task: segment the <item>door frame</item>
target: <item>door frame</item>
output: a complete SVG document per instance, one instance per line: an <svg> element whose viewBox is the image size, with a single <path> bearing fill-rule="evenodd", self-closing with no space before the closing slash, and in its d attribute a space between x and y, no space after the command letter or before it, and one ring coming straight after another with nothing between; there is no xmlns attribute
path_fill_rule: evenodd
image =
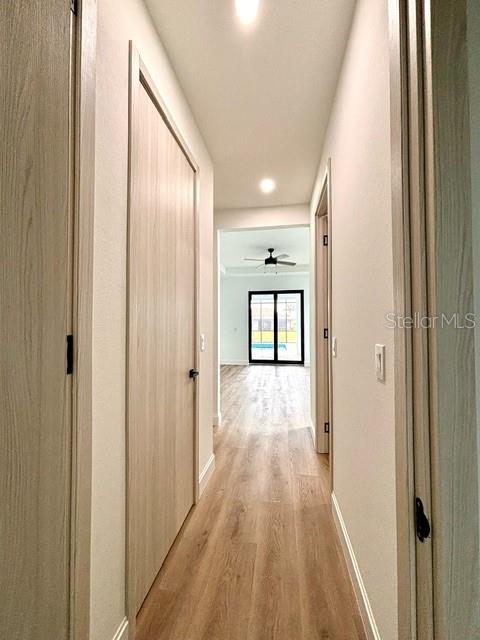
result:
<svg viewBox="0 0 480 640"><path fill-rule="evenodd" d="M77 13L73 22L74 52L73 71L74 93L73 186L74 231L73 252L73 299L72 328L75 339L74 369L72 381L72 462L71 519L71 567L70 632L72 640L82 640L90 635L90 586L92 451L92 391L93 369L92 357L94 208L95 174L95 82L96 62L97 0L79 0Z"/></svg>
<svg viewBox="0 0 480 640"><path fill-rule="evenodd" d="M405 299L408 316L437 317L454 309L459 314L470 312L468 293L473 272L469 212L469 168L464 156L469 133L468 102L463 96L466 90L466 50L457 43L465 42L466 2L447 3L442 0L409 0L391 9L396 24L395 39L398 47L394 77L397 112L394 120L397 165L393 167L394 202L397 208L397 220L394 235L394 265L402 258ZM403 555L399 557L399 578L403 576L404 609L407 609L407 587L410 582L410 637L425 640L451 636L455 617L445 611L441 596L455 569L466 576L464 584L452 589L452 609L458 615L464 609L473 610L472 597L478 599L478 585L467 575L474 562L462 566L461 548L469 542L478 554L478 538L474 543L452 529L446 553L445 518L456 524L460 518L466 530L476 531L478 523L478 503L466 505L464 498L468 493L473 466L455 440L461 441L466 451L474 451L476 442L466 440L472 437L470 408L475 404L474 373L465 381L464 371L474 371L472 332L462 331L447 345L441 338L443 329L429 325L398 336L407 350L402 368L407 384L398 406L408 428L400 433L402 448L398 448L405 468L398 478L397 494L401 499L397 511L403 530ZM413 509L415 496L421 498L432 526L432 535L422 543L416 539ZM443 269L443 255L452 256L451 271L459 274L464 290L448 281L448 275ZM401 191L403 191L404 253L395 247L395 238L401 241ZM449 488L448 473L453 474L454 468L463 472L456 472L457 494ZM454 84L460 97L453 100L447 89ZM450 362L450 376L443 375L443 362ZM407 476L409 483L409 496L401 485ZM463 384L452 385L451 378L463 379ZM408 532L405 514L409 513Z"/></svg>
<svg viewBox="0 0 480 640"><path fill-rule="evenodd" d="M396 316L411 317L414 309L424 304L425 254L424 226L420 224L423 214L424 198L422 182L423 163L420 158L419 147L423 129L423 120L421 116L420 91L417 63L421 54L421 47L416 35L418 21L409 1L389 0L390 88L392 217L393 281L393 311ZM402 640L417 640L417 564L414 505L415 493L415 477L414 458L416 431L413 423L429 420L425 395L428 391L428 379L425 368L426 347L424 334L402 330L397 323L395 327L394 356L395 473L396 477L397 564L397 603L398 637ZM428 612L429 606L426 601L422 606Z"/></svg>
<svg viewBox="0 0 480 640"><path fill-rule="evenodd" d="M439 83L432 74L440 72L444 87L454 80L461 85L465 64L463 48L451 44L453 31L460 39L465 18L463 2L445 4L430 0L389 0L390 50L393 240L394 312L407 317L438 316L438 249L449 241L449 251L462 255L464 274L471 259L470 248L462 243L469 235L465 214L465 175L455 162L462 157L459 147L465 140L465 110L469 105L462 99L457 100L454 112L447 98L438 98ZM421 497L427 516L431 519L433 536L442 536L441 525L446 510L453 509L452 495L448 495L448 505L440 503L434 492L442 479L439 473L440 423L446 421L450 427L442 432L455 432L454 416L466 419L466 410L473 395L471 385L458 385L454 390L441 388L442 379L439 375L438 347L439 329L424 327L408 331L395 328L395 389L398 603L399 639L432 640L436 637L449 637L449 617L436 600L441 587L436 581L433 569L442 569L445 577L450 568L441 565L442 558L429 537L423 544L416 539L414 506L415 496ZM454 297L456 312L465 311L466 300L457 289L443 294L443 303L452 304ZM435 160L438 147L453 165L442 168L455 179L443 180ZM460 449L451 447L450 466L455 455L457 468L463 468L465 460L458 458ZM442 21L442 34L432 32L432 12ZM439 210L444 216L449 234L443 233L438 224ZM459 367L453 348L445 359ZM471 354L467 338L462 336L463 354ZM440 407L440 403L448 394L450 407ZM457 55L456 65L451 63L450 51ZM457 589L456 598L462 600L462 591ZM459 544L458 538L452 537L452 544Z"/></svg>
<svg viewBox="0 0 480 640"><path fill-rule="evenodd" d="M314 240L315 244L314 259L315 304L314 308L315 330L315 428L316 452L329 454L330 489L333 492L333 384L332 339L333 335L332 322L332 240L331 225L332 205L331 182L331 161L329 157L325 170L324 178L315 214ZM325 328L328 332L325 339ZM325 235L327 239L325 245L324 240Z"/></svg>
<svg viewBox="0 0 480 640"><path fill-rule="evenodd" d="M303 366L305 357L304 314L304 290L287 289L283 290L279 289L275 290L262 291L254 290L248 292L248 323L249 333L248 338L249 364L278 365L298 365ZM275 347L275 343L277 342L278 322L277 301L279 293L291 293L300 294L300 307L301 329L301 361L296 361L278 360L278 347ZM251 300L254 295L262 295L274 295L274 325L273 332L274 336L274 360L252 360L252 343L251 341L252 327Z"/></svg>
<svg viewBox="0 0 480 640"><path fill-rule="evenodd" d="M125 548L126 558L126 572L125 581L127 618L129 623L129 638L134 639L136 630L135 586L134 539L134 529L130 503L130 489L133 479L132 469L129 461L132 439L129 427L128 386L129 376L129 340L128 329L129 325L130 283L129 257L130 253L130 232L132 212L135 205L135 194L132 183L132 167L136 151L134 140L135 123L138 122L139 104L138 92L140 83L145 87L167 126L185 155L195 174L194 185L194 262L195 266L194 279L194 306L195 310L194 325L194 357L193 368L199 370L199 362L200 342L198 333L199 321L199 224L198 203L200 172L199 166L175 121L168 109L139 52L132 40L129 44L129 128L128 151L128 188L127 235L127 289L126 314L127 324L126 347L126 391L125 395L126 409L126 540ZM194 418L193 422L194 436L194 452L193 487L194 505L198 502L200 495L199 472L199 392L200 376L194 383Z"/></svg>
<svg viewBox="0 0 480 640"><path fill-rule="evenodd" d="M436 192L434 162L434 131L439 123L432 104L432 64L431 1L427 0L408 0L404 2L389 0L390 36L391 121L394 313L406 317L436 316L436 213L435 208ZM438 452L435 442L438 432L438 365L436 353L436 330L416 327L409 331L395 327L395 396L398 604L399 638L418 640L433 640L435 636L434 606L435 592L433 568L438 562L430 537L423 542L416 540L414 498L421 497L427 516L435 516L435 503L432 497L432 482L435 476L434 457ZM459 132L446 125L445 130L453 149ZM437 52L450 49L447 42L436 47ZM455 3L455 11L460 10L462 3Z"/></svg>

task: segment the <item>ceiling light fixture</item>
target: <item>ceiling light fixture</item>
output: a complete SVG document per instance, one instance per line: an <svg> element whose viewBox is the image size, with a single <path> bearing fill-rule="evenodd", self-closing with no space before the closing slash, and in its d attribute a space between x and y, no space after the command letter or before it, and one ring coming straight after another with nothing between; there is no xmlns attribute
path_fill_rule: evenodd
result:
<svg viewBox="0 0 480 640"><path fill-rule="evenodd" d="M260 181L260 190L265 194L269 194L273 192L275 190L276 184L274 180L270 178L265 178Z"/></svg>
<svg viewBox="0 0 480 640"><path fill-rule="evenodd" d="M246 25L251 24L255 19L257 15L258 10L259 0L235 0L236 10L239 18L242 23Z"/></svg>

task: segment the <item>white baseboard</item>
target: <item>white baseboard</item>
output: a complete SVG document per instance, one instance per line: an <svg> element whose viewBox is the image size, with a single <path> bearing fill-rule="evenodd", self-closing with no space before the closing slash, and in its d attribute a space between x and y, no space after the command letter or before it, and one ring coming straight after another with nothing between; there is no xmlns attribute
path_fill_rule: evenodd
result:
<svg viewBox="0 0 480 640"><path fill-rule="evenodd" d="M121 623L115 634L113 638L113 640L128 640L128 621L126 617L125 617Z"/></svg>
<svg viewBox="0 0 480 640"><path fill-rule="evenodd" d="M218 414L214 414L213 419L213 425L216 426L221 426L222 419L220 411Z"/></svg>
<svg viewBox="0 0 480 640"><path fill-rule="evenodd" d="M221 366L225 365L234 366L246 366L250 365L248 360L240 359L236 360L234 359L232 360L222 360L220 363Z"/></svg>
<svg viewBox="0 0 480 640"><path fill-rule="evenodd" d="M310 431L313 443L314 448L316 449L316 435L315 428L311 419L310 418L308 425L308 427Z"/></svg>
<svg viewBox="0 0 480 640"><path fill-rule="evenodd" d="M341 543L343 552L347 565L359 608L367 640L381 640L381 638L373 613L368 596L355 555L338 502L334 493L331 496L333 517Z"/></svg>
<svg viewBox="0 0 480 640"><path fill-rule="evenodd" d="M199 497L202 495L215 469L215 455L212 453L209 459L203 468L200 474L199 479Z"/></svg>

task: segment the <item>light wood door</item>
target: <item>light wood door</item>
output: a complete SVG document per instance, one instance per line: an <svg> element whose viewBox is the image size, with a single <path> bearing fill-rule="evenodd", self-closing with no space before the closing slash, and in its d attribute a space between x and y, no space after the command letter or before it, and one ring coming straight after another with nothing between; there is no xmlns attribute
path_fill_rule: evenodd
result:
<svg viewBox="0 0 480 640"><path fill-rule="evenodd" d="M428 131L427 167L430 179L428 196L431 233L428 246L431 311L443 313L448 321L436 326L431 335L431 424L433 582L434 639L480 638L480 539L479 500L480 384L478 379L480 351L480 315L476 319L475 329L469 322L475 311L480 293L479 251L480 235L480 202L479 181L480 171L478 70L480 66L480 6L477 0L458 0L454 3L444 0L434 0L425 21L430 27L431 68L427 62L428 99L427 103Z"/></svg>
<svg viewBox="0 0 480 640"><path fill-rule="evenodd" d="M133 538L135 607L138 611L194 501L194 448L195 382L188 375L195 361L195 173L175 136L167 125L159 108L144 84L137 79L132 113L131 184L131 202L129 228L129 337L128 414L130 447L129 458L130 469L129 506Z"/></svg>
<svg viewBox="0 0 480 640"><path fill-rule="evenodd" d="M66 376L66 336L70 329L71 298L70 147L71 11L67 0L18 0L0 3L0 65L1 69L0 134L0 551L0 636L9 640L64 640L69 637L69 554L71 425L71 376Z"/></svg>
<svg viewBox="0 0 480 640"><path fill-rule="evenodd" d="M423 2L410 0L410 36L419 40L417 47L411 49L416 67L411 73L416 92L420 94L420 134L412 152L411 169L422 185L414 190L423 203L412 211L419 217L412 226L412 273L425 270L425 280L414 286L413 312L430 317L428 327L417 331L424 335L419 345L414 338L414 378L415 482L416 497L422 499L431 527L430 535L423 535L418 525L426 521L417 513L416 567L417 571L417 627L419 640L452 640L480 638L480 466L480 141L480 6L477 0L439 0Z"/></svg>

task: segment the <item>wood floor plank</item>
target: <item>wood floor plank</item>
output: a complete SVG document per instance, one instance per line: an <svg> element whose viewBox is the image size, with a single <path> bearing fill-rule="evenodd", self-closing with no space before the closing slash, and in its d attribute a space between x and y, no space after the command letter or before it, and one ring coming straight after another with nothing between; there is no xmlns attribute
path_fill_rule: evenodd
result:
<svg viewBox="0 0 480 640"><path fill-rule="evenodd" d="M167 558L138 616L136 640L365 640L361 621L335 530L330 508L328 456L315 454L308 426L309 401L308 370L301 367L246 366L222 367L222 425L214 429L216 470L200 502L191 512Z"/></svg>
<svg viewBox="0 0 480 640"><path fill-rule="evenodd" d="M255 570L252 605L247 636L248 640L272 640L278 638L286 639L298 637L302 638L302 620L300 603L299 576L299 568L297 560L293 504L273 503L263 503L261 510L258 531L258 554Z"/></svg>
<svg viewBox="0 0 480 640"><path fill-rule="evenodd" d="M235 544L226 543L219 548L218 560L213 567L203 593L191 621L188 637L197 637L203 640L243 640L248 623L252 593L252 588L257 549L257 545L253 543Z"/></svg>
<svg viewBox="0 0 480 640"><path fill-rule="evenodd" d="M317 638L337 640L356 640L364 637L356 603L340 548L336 537L329 504L300 507L295 512L298 558L300 567L302 602L302 612L304 623L304 635L302 640L313 640Z"/></svg>

